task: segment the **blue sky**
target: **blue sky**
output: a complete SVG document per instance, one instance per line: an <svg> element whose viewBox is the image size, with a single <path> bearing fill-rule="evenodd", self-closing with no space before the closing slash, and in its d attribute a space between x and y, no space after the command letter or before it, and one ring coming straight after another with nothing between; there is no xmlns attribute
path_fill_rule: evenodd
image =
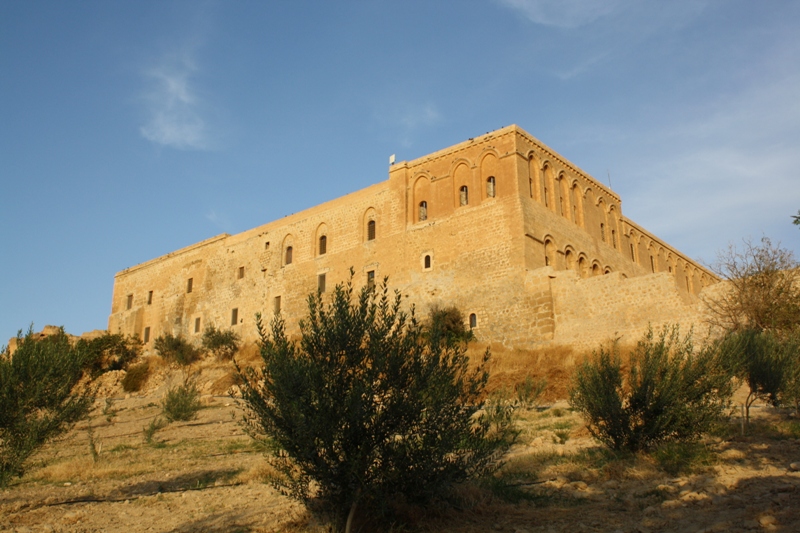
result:
<svg viewBox="0 0 800 533"><path fill-rule="evenodd" d="M514 122L617 191L623 199L623 213L694 258L710 263L728 243L766 235L799 254L800 231L789 218L800 209L800 3L788 1L521 0L280 2L121 1L43 2L0 2L0 344L30 323L62 325L73 334L106 327L115 272L223 232L237 233L386 179L389 154L407 161Z"/></svg>

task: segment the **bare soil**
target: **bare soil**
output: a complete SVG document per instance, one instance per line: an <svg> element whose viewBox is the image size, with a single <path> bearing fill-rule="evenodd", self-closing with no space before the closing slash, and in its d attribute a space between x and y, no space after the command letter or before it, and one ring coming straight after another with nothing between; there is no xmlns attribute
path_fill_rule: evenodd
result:
<svg viewBox="0 0 800 533"><path fill-rule="evenodd" d="M578 416L563 401L548 401L548 406L522 413L520 443L513 448L503 468L493 480L459 487L448 503L406 513L407 523L392 529L410 531L475 532L723 532L766 531L800 532L800 473L789 466L800 461L800 421L764 407L754 408L754 421L746 436L741 436L736 418L697 449L682 465L678 453L659 458L651 456L619 457L607 452L589 435ZM195 421L168 424L146 443L143 430L161 413L160 401L169 385L180 381L181 373L161 367L142 394L124 395L118 385L119 374L105 377L92 417L35 456L25 476L0 493L0 530L20 532L177 532L218 531L222 532L327 531L326 525L295 502L275 492L267 482L270 472L262 452L243 431L237 420L241 412L233 399L219 392L230 385L229 366L208 364L202 370L203 407ZM373 531L368 517L360 517L359 531Z"/></svg>

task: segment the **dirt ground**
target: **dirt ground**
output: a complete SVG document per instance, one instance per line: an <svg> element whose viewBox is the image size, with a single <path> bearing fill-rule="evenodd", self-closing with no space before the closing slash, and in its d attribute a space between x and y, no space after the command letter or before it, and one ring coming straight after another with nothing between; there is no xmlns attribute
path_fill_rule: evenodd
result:
<svg viewBox="0 0 800 533"><path fill-rule="evenodd" d="M561 400L521 414L521 439L508 456L505 466L492 481L460 487L450 503L411 515L407 524L393 528L398 531L485 532L734 532L757 531L800 532L800 473L790 466L800 462L800 421L761 406L753 411L755 420L747 436L741 436L736 418L693 452L691 461L682 461L680 449L657 456L614 457L589 436L579 417ZM226 385L226 370L210 367L205 370L203 408L195 421L168 424L145 442L144 431L158 415L166 387L181 380L178 373L165 370L152 379L145 394L124 395L118 385L119 376L107 376L91 418L34 457L25 476L0 493L0 530L19 532L271 532L275 531L320 532L328 529L296 503L275 492L266 482L269 472L263 455L237 423L239 408L229 397L213 391ZM360 531L370 531L366 523L363 516Z"/></svg>

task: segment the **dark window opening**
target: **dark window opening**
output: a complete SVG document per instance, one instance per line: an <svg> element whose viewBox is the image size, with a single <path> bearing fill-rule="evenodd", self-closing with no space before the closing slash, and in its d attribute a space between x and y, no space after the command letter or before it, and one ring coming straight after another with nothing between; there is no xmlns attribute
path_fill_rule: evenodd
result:
<svg viewBox="0 0 800 533"><path fill-rule="evenodd" d="M281 296L276 296L274 299L274 303L273 308L274 314L280 314L281 310Z"/></svg>
<svg viewBox="0 0 800 533"><path fill-rule="evenodd" d="M150 327L145 327L144 330L144 343L148 343L150 339Z"/></svg>
<svg viewBox="0 0 800 533"><path fill-rule="evenodd" d="M670 266L669 265L668 269L671 274L672 272L672 267Z"/></svg>
<svg viewBox="0 0 800 533"><path fill-rule="evenodd" d="M324 235L319 237L319 255L323 255L326 254L327 250L327 237Z"/></svg>
<svg viewBox="0 0 800 533"><path fill-rule="evenodd" d="M534 198L533 180L531 179L529 179L529 193L531 198Z"/></svg>
<svg viewBox="0 0 800 533"><path fill-rule="evenodd" d="M237 275L238 279L240 279L244 278L245 267L243 266L239 266Z"/></svg>
<svg viewBox="0 0 800 533"><path fill-rule="evenodd" d="M268 241L266 242L265 243L265 250L269 250L270 244L270 242Z"/></svg>
<svg viewBox="0 0 800 533"><path fill-rule="evenodd" d="M374 220L370 220L367 225L367 240L374 240L376 235L376 223Z"/></svg>
<svg viewBox="0 0 800 533"><path fill-rule="evenodd" d="M292 263L292 260L293 250L292 246L288 246L286 249L285 254L285 264L288 265Z"/></svg>
<svg viewBox="0 0 800 533"><path fill-rule="evenodd" d="M326 274L319 274L318 277L318 290L320 293L324 293L326 288Z"/></svg>
<svg viewBox="0 0 800 533"><path fill-rule="evenodd" d="M601 222L600 227L601 238L603 242L606 242L606 238L605 227L603 223L602 224Z"/></svg>
<svg viewBox="0 0 800 533"><path fill-rule="evenodd" d="M201 322L201 318L199 317L198 317L195 319L194 330L195 333L199 333L200 331Z"/></svg>
<svg viewBox="0 0 800 533"><path fill-rule="evenodd" d="M469 323L470 329L474 329L477 325L477 318L475 313L473 313L469 315Z"/></svg>
<svg viewBox="0 0 800 533"><path fill-rule="evenodd" d="M650 262L651 270L653 273L655 272L654 259L652 255L650 257Z"/></svg>
<svg viewBox="0 0 800 533"><path fill-rule="evenodd" d="M133 300L133 294L129 294L128 296L127 294L126 309L129 310L132 308Z"/></svg>
<svg viewBox="0 0 800 533"><path fill-rule="evenodd" d="M612 241L612 245L615 249L617 245L616 239L616 235L615 230L612 229L611 232Z"/></svg>
<svg viewBox="0 0 800 533"><path fill-rule="evenodd" d="M372 270L367 272L367 286L371 289L375 287L375 274L374 270Z"/></svg>
<svg viewBox="0 0 800 533"><path fill-rule="evenodd" d="M634 262L635 261L635 257L634 246L631 242L630 246L631 258Z"/></svg>
<svg viewBox="0 0 800 533"><path fill-rule="evenodd" d="M238 321L238 308L233 308L231 314L231 325L237 325Z"/></svg>
<svg viewBox="0 0 800 533"><path fill-rule="evenodd" d="M468 187L466 186L462 186L459 191L460 195L459 194L460 200L460 206L464 206L468 205Z"/></svg>
<svg viewBox="0 0 800 533"><path fill-rule="evenodd" d="M431 267L431 257L430 255L426 255L424 258L424 268L426 269L430 269Z"/></svg>
<svg viewBox="0 0 800 533"><path fill-rule="evenodd" d="M548 190L545 186L544 191L544 203L546 207L549 207L548 192Z"/></svg>
<svg viewBox="0 0 800 533"><path fill-rule="evenodd" d="M153 296L153 292L152 290L148 292L147 301L147 305L151 305L152 303Z"/></svg>
<svg viewBox="0 0 800 533"><path fill-rule="evenodd" d="M423 221L427 220L427 203L426 201L422 201L419 205L419 209L418 218L419 221Z"/></svg>
<svg viewBox="0 0 800 533"><path fill-rule="evenodd" d="M187 281L187 293L191 293L193 288L193 278L189 278Z"/></svg>
<svg viewBox="0 0 800 533"><path fill-rule="evenodd" d="M491 198L495 197L496 192L495 185L495 178L492 176L487 179L487 197Z"/></svg>

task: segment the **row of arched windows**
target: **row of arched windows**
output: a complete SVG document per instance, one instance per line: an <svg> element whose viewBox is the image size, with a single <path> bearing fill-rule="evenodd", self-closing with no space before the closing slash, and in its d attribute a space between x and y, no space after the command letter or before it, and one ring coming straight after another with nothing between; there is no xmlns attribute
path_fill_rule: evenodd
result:
<svg viewBox="0 0 800 533"><path fill-rule="evenodd" d="M611 273L613 269L609 266L602 266L598 260L591 260L583 253L576 252L569 244L563 251L564 259L564 263L563 268L577 272L583 278ZM544 256L546 266L551 266L556 269L562 268L558 260L559 252L552 237L546 237L544 241Z"/></svg>
<svg viewBox="0 0 800 533"><path fill-rule="evenodd" d="M315 245L315 256L319 257L327 254L330 246L328 230L326 224L320 224L316 232L317 235ZM374 209L370 208L367 213L367 218L364 235L364 241L372 241L376 239L377 230ZM285 237L284 241L282 262L283 266L292 264L294 256L293 238L291 234ZM268 249L268 242L265 248Z"/></svg>
<svg viewBox="0 0 800 533"><path fill-rule="evenodd" d="M653 273L662 272L667 272L673 275L679 287L691 293L698 294L706 286L712 283L712 278L706 273L688 261L674 255L672 251L667 250L656 241L632 228L629 233L629 250L631 260Z"/></svg>
<svg viewBox="0 0 800 533"><path fill-rule="evenodd" d="M428 204L427 200L423 200L418 203L417 221L420 222L428 220ZM486 182L486 198L494 198L496 193L496 180L494 176L490 176ZM464 185L459 188L459 206L461 207L469 205L469 187Z"/></svg>

